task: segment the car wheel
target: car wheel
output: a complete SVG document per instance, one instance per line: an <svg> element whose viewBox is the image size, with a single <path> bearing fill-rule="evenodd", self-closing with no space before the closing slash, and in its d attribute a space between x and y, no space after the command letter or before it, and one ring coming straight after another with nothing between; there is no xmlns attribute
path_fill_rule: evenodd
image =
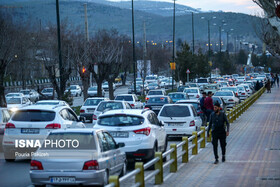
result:
<svg viewBox="0 0 280 187"><path fill-rule="evenodd" d="M108 172L106 169L103 176L103 184L104 186L108 184L109 178Z"/></svg>
<svg viewBox="0 0 280 187"><path fill-rule="evenodd" d="M123 166L120 176L124 176L126 174L127 170L127 161L125 161L123 165Z"/></svg>
<svg viewBox="0 0 280 187"><path fill-rule="evenodd" d="M153 149L153 153L151 158L146 160L145 162L149 162L151 160L155 158L155 154L158 150L158 147L156 142ZM149 167L148 170L154 170L155 169L155 165L153 165Z"/></svg>

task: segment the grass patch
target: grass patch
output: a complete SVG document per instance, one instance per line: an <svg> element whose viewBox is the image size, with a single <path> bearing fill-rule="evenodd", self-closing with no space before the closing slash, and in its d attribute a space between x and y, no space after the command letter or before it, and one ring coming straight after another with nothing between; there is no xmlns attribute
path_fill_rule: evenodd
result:
<svg viewBox="0 0 280 187"><path fill-rule="evenodd" d="M71 107L74 112L78 115L80 115L80 110L81 106L77 106L75 107Z"/></svg>

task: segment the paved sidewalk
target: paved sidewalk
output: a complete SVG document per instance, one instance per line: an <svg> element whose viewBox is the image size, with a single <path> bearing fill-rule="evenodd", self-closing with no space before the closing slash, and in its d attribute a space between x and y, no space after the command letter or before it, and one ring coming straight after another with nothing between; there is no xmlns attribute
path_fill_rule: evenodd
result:
<svg viewBox="0 0 280 187"><path fill-rule="evenodd" d="M161 186L175 187L198 186L209 187L248 186L252 187L259 186L280 187L280 88L273 88L271 93L265 93L236 121L231 125L230 134L227 140L227 144L226 163L221 163L221 151L219 146L220 163L217 165L213 165L214 157L212 148L212 144L208 144L206 148L193 158L189 163L184 165L177 173L171 175Z"/></svg>

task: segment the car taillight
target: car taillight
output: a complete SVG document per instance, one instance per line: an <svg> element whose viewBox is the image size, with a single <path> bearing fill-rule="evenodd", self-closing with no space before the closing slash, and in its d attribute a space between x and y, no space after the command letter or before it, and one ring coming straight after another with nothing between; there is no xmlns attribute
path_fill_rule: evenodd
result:
<svg viewBox="0 0 280 187"><path fill-rule="evenodd" d="M141 129L138 130L134 130L134 133L139 134L145 134L147 136L150 134L151 128L149 127Z"/></svg>
<svg viewBox="0 0 280 187"><path fill-rule="evenodd" d="M190 122L190 126L195 126L195 121L194 120Z"/></svg>
<svg viewBox="0 0 280 187"><path fill-rule="evenodd" d="M197 95L196 98L199 98L199 95Z"/></svg>
<svg viewBox="0 0 280 187"><path fill-rule="evenodd" d="M224 109L220 107L220 110L222 110Z"/></svg>
<svg viewBox="0 0 280 187"><path fill-rule="evenodd" d="M148 96L146 99L147 100L149 100Z"/></svg>
<svg viewBox="0 0 280 187"><path fill-rule="evenodd" d="M6 130L8 128L15 128L15 125L12 123L7 123L5 126Z"/></svg>
<svg viewBox="0 0 280 187"><path fill-rule="evenodd" d="M132 104L130 105L133 107L136 105Z"/></svg>
<svg viewBox="0 0 280 187"><path fill-rule="evenodd" d="M151 109L149 107L145 107L144 109Z"/></svg>
<svg viewBox="0 0 280 187"><path fill-rule="evenodd" d="M30 170L43 170L43 167L41 162L36 160L31 160L30 165Z"/></svg>
<svg viewBox="0 0 280 187"><path fill-rule="evenodd" d="M44 128L49 129L57 129L61 128L61 124L55 123L51 123L53 124L49 124Z"/></svg>
<svg viewBox="0 0 280 187"><path fill-rule="evenodd" d="M240 94L243 95L245 95L245 93Z"/></svg>
<svg viewBox="0 0 280 187"><path fill-rule="evenodd" d="M95 115L93 115L92 118L93 120L97 120L97 116Z"/></svg>
<svg viewBox="0 0 280 187"><path fill-rule="evenodd" d="M236 97L238 97L238 93L236 93Z"/></svg>
<svg viewBox="0 0 280 187"><path fill-rule="evenodd" d="M97 161L95 160L91 160L86 162L85 161L83 168L83 170L98 170L99 169L99 165Z"/></svg>
<svg viewBox="0 0 280 187"><path fill-rule="evenodd" d="M85 110L81 109L83 110L80 110L80 113L85 113Z"/></svg>
<svg viewBox="0 0 280 187"><path fill-rule="evenodd" d="M228 101L235 101L233 99L229 99Z"/></svg>

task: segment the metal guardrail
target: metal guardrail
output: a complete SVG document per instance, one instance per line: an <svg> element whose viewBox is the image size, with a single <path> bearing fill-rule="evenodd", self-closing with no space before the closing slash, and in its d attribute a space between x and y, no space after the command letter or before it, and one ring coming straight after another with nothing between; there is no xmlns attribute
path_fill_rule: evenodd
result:
<svg viewBox="0 0 280 187"><path fill-rule="evenodd" d="M200 132L194 131L190 137L182 137L182 141L178 144L171 144L170 149L163 153L161 152L155 152L155 158L151 160L145 164L142 162L136 162L135 165L135 170L134 170L120 178L117 176L109 176L109 184L104 187L120 187L120 184L134 176L135 176L135 183L133 186L145 187L145 181L149 180L155 176L155 185L163 184L163 176L164 168L170 166L170 173L174 173L177 172L178 158L182 157L182 163L188 163L189 159L189 151L192 150L192 155L198 155L198 145L200 142L200 148L205 148L206 142L211 142L211 130L208 137L206 137L206 132L209 127L202 126ZM264 92L265 88L263 87L258 91L238 105L236 106L228 112L227 111L227 116L230 123L232 123L254 103ZM151 167L151 165L155 167L154 171L145 177L143 172L147 169ZM163 158L165 158L170 154L170 160L163 164ZM182 147L182 152L177 156L177 149ZM189 142L192 142L192 145L189 146ZM198 135L200 137L198 140Z"/></svg>

